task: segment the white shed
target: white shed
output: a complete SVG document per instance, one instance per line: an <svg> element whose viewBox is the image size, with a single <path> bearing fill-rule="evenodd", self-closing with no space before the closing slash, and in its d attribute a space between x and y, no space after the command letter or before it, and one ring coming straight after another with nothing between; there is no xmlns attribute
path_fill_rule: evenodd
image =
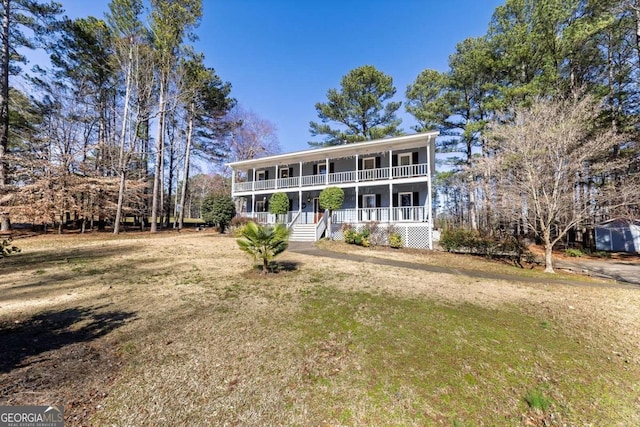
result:
<svg viewBox="0 0 640 427"><path fill-rule="evenodd" d="M601 224L595 228L596 250L602 251L640 253L640 221L636 220L620 219L612 219Z"/></svg>

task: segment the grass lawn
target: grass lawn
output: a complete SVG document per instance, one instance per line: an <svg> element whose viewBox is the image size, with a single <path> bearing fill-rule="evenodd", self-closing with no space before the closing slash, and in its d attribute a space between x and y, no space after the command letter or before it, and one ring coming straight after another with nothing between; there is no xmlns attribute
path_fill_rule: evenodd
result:
<svg viewBox="0 0 640 427"><path fill-rule="evenodd" d="M231 238L208 232L184 232L153 235L132 233L116 237L105 234L35 237L15 241L23 252L0 261L0 339L3 343L0 361L0 405L64 403L67 425L426 425L443 426L520 425L640 425L640 291L614 288L515 283L433 273L284 252L280 259L288 268L267 277L261 276Z"/></svg>

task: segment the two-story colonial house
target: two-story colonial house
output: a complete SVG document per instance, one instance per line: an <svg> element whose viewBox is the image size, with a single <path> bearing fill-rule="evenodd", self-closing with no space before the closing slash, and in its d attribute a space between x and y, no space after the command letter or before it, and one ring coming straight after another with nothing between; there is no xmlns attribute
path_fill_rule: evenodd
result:
<svg viewBox="0 0 640 427"><path fill-rule="evenodd" d="M405 247L433 248L432 179L435 170L434 145L438 132L427 132L417 134L275 155L262 158L234 162L229 164L232 169L232 197L238 202L239 214L253 218L258 222L265 223L285 222L292 230L291 240L314 241L330 233L334 239L341 239L344 223L356 227L373 222L379 227L393 226L393 230L402 236ZM327 218L319 203L319 193L330 185L344 189L345 197L342 209L332 212L332 230L327 230ZM276 192L286 193L289 199L289 214L279 218L269 213L269 199Z"/></svg>

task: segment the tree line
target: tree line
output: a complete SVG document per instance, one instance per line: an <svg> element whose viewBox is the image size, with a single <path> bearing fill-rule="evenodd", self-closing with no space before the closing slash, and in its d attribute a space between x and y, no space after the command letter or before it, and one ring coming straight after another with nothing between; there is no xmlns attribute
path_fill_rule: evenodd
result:
<svg viewBox="0 0 640 427"><path fill-rule="evenodd" d="M547 268L551 270L551 248L571 231L583 231L606 219L618 217L638 218L640 154L638 119L640 105L640 0L507 0L495 9L485 35L460 41L450 56L448 70L442 72L430 69L423 70L406 89L405 109L417 120L416 132L438 129L441 135L437 142L440 170L437 180L437 199L439 225L443 227L463 227L491 234L505 232L536 235L545 245ZM327 101L315 104L321 122L310 122L310 135L325 139L309 142L312 146L342 144L401 134L396 114L402 105L391 100L396 91L391 78L369 65L350 71L341 81L341 88L328 90Z"/></svg>
<svg viewBox="0 0 640 427"><path fill-rule="evenodd" d="M202 0L151 0L146 9L143 0L112 0L103 18L89 17L72 20L64 16L60 3L32 0L1 0L2 19L2 48L0 54L0 206L2 230L10 229L10 221L62 226L71 219L83 229L102 225L109 219L116 234L125 216L134 216L143 228L151 217L149 227L152 232L174 220L174 226L181 229L185 217L200 212L203 199L211 192L230 192L224 177L193 174L194 157L218 164L225 160L241 160L279 151L274 126L251 111L241 108L231 94L231 84L221 79L213 68L207 67L204 55L192 47L202 15ZM24 70L29 53L38 47L48 53L50 65L37 64L30 72ZM18 82L30 89L20 91Z"/></svg>

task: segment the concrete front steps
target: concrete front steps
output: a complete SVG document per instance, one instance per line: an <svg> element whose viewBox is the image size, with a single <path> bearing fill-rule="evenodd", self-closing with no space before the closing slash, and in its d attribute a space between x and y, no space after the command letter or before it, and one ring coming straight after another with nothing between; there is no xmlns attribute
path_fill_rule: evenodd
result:
<svg viewBox="0 0 640 427"><path fill-rule="evenodd" d="M292 233L289 238L289 241L298 242L314 242L316 235L316 224L294 224L292 231Z"/></svg>

